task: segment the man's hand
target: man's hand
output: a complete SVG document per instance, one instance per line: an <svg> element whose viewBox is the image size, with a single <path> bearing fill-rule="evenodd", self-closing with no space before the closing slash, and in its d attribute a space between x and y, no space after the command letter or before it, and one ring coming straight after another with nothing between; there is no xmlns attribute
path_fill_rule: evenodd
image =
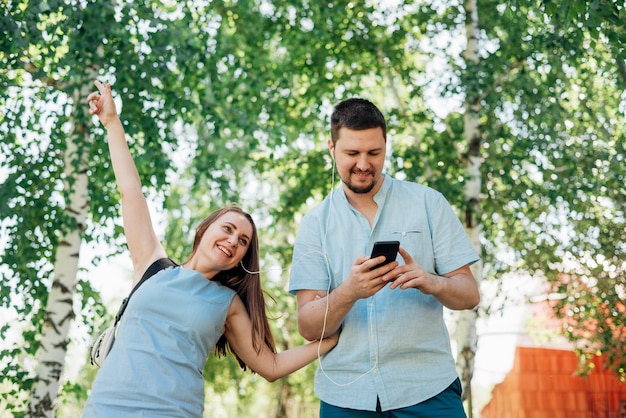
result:
<svg viewBox="0 0 626 418"><path fill-rule="evenodd" d="M433 296L449 309L459 310L475 308L481 300L477 282L472 273L469 265L465 265L451 272L442 275L438 275L425 271L422 266L415 262L407 251L400 247L399 252L406 264L399 267L384 277L389 281L393 281L389 288L394 289L404 289L415 288L425 294Z"/></svg>
<svg viewBox="0 0 626 418"><path fill-rule="evenodd" d="M331 335L339 330L346 315L358 300L372 296L385 286L388 282L388 278L394 278L393 269L398 266L398 262L394 261L386 265L373 270L370 269L386 260L384 255L375 258L365 257L358 257L351 268L348 276L344 282L328 294L324 291L310 290L300 290L296 292L298 308L298 322L300 334L306 339L310 341L316 340L322 337Z"/></svg>
<svg viewBox="0 0 626 418"><path fill-rule="evenodd" d="M373 295L383 288L396 274L391 272L398 266L398 262L394 261L378 268L371 270L375 266L385 261L385 255L373 258L365 257L359 257L352 266L349 274L345 281L341 286L344 293L350 296L355 300L367 298Z"/></svg>
<svg viewBox="0 0 626 418"><path fill-rule="evenodd" d="M406 264L393 271L396 275L391 284L390 288L393 289L398 288L403 289L414 288L418 289L425 294L435 294L441 291L442 285L441 281L445 278L427 272L417 263L413 260L409 253L400 247L399 252Z"/></svg>

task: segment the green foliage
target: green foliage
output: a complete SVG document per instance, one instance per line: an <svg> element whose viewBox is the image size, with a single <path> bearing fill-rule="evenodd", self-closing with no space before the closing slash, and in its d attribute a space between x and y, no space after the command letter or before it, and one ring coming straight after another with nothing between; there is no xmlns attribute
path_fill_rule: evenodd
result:
<svg viewBox="0 0 626 418"><path fill-rule="evenodd" d="M176 148L176 136L170 133L170 126L180 118L173 109L185 106L181 89L185 86L165 59L168 48L175 48L168 32L162 39L149 37L149 33L167 28L167 12L154 5L116 4L109 2L76 2L71 5L59 2L24 2L11 2L9 10L3 8L2 23L7 35L0 43L0 105L0 149L7 168L2 174L0 213L3 231L2 282L12 282L12 287L2 287L2 307L15 310L22 325L24 344L17 350L31 357L36 351L48 291L53 273L52 265L61 232L76 227L64 213L65 201L74 179L64 177L63 156L72 129L85 129L90 122L84 98L75 94L80 88L91 90L96 72L105 80L115 81L117 97L122 104L126 130L132 137L131 146L138 157L138 169L148 185L157 187L165 183L165 175L171 162L163 147L168 142ZM95 127L94 142L77 145L88 148L89 156L90 225L117 218L119 209L117 193L101 128ZM30 387L21 363L5 352L2 376L25 390ZM82 305L87 318L99 302L87 291ZM110 242L112 238L92 233L95 228L87 227L85 241L98 239ZM79 290L89 289L82 285Z"/></svg>
<svg viewBox="0 0 626 418"><path fill-rule="evenodd" d="M494 79L503 81L483 97L486 121L482 126L485 140L484 163L487 198L483 201L485 239L493 237L487 248L491 248L490 259L497 262L495 250L508 247L516 256L515 263L500 267L519 269L546 276L553 290L563 296L555 305L555 313L562 319L565 333L584 353L599 351L609 355L612 370L624 377L624 323L614 319L623 305L624 273L626 172L624 168L624 102L621 93L626 80L621 46L612 43L624 25L614 25L609 16L599 25L591 24L606 11L582 19L580 7L591 3L579 2L559 3L559 12L552 8L556 3L546 3L545 15L531 5L517 2L500 17L495 34L506 33L508 37L484 62ZM593 306L613 306L607 317ZM616 2L605 2L604 6L618 7Z"/></svg>
<svg viewBox="0 0 626 418"><path fill-rule="evenodd" d="M331 160L327 157L328 119L333 104L349 96L364 96L379 104L389 120L391 174L438 188L458 210L464 207L464 109L458 108L466 97L480 105L482 192L482 241L487 279L498 279L504 272L517 270L545 276L554 291L563 296L553 306L566 334L581 350L607 353L612 370L624 375L623 322L626 185L623 90L626 85L624 7L612 0L588 2L479 1L480 62L468 65L458 44L463 35L464 11L457 2L429 3L407 1L391 6L349 2L242 1L182 2L33 2L12 1L0 13L0 153L0 215L3 239L1 276L0 307L15 309L24 328L24 344L1 351L2 374L17 390L4 397L14 399L31 385L21 361L35 352L60 232L72 227L62 210L73 179L63 178L63 156L72 126L90 130L93 141L81 145L89 150L90 217L83 239L115 245L122 251L118 198L102 128L93 122L74 92L93 83L93 75L112 83L133 153L148 194L162 201L167 221L165 244L169 254L180 262L188 255L194 227L212 210L235 201L254 214L260 232L266 290L274 297L275 335L280 348L301 344L295 324L295 299L284 292L298 219L306 209L322 199L331 188ZM240 373L232 359L209 359L204 374L218 394L236 386L248 406L253 404L251 387L258 387L253 375ZM81 271L78 284L80 315L91 328L105 312L99 297ZM312 399L311 368L287 379L305 404ZM88 383L64 387L80 403ZM113 236L96 227L105 224Z"/></svg>

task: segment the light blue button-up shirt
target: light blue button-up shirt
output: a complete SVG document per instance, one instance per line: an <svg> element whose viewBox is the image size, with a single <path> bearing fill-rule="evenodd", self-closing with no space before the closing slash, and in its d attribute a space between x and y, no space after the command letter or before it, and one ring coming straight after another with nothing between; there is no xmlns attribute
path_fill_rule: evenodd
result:
<svg viewBox="0 0 626 418"><path fill-rule="evenodd" d="M344 320L339 344L320 360L315 380L315 390L321 400L334 406L364 410L375 410L378 397L383 411L410 406L435 396L446 388L458 377L443 316L443 305L433 297L414 289L391 289L387 286L371 297L357 301ZM479 260L458 218L442 194L430 188L414 183L402 181L385 176L381 188L373 198L379 206L372 228L364 217L349 204L341 185L303 218L297 235L292 263L289 290L293 293L302 289L331 291L344 281L357 257L370 254L375 241L397 240L426 271L442 275ZM398 261L403 264L402 256L398 256Z"/></svg>

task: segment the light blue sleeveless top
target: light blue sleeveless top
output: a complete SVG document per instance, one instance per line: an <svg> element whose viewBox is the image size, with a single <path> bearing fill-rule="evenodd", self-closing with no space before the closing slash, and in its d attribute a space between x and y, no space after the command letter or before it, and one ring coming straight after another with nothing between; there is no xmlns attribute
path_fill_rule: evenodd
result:
<svg viewBox="0 0 626 418"><path fill-rule="evenodd" d="M208 356L222 334L229 306L235 294L233 290L207 279L198 272L177 266L162 270L146 281L133 295L120 322L115 343L95 379L83 414L85 418L108 417L202 417L204 402L204 382L202 370Z"/></svg>

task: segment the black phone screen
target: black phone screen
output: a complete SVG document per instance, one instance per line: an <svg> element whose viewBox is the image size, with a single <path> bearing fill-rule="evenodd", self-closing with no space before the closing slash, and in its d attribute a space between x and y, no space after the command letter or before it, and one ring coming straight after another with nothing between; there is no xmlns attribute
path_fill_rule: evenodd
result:
<svg viewBox="0 0 626 418"><path fill-rule="evenodd" d="M373 267L372 269L378 268L395 260L396 259L400 244L399 241L379 241L374 243L373 250L372 248L371 258L374 258L383 255L386 257L384 262Z"/></svg>

